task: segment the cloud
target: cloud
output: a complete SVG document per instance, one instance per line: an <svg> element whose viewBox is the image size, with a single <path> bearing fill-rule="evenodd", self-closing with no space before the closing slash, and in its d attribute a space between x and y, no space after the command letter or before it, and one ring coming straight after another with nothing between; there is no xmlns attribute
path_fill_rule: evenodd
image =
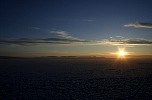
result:
<svg viewBox="0 0 152 100"><path fill-rule="evenodd" d="M55 38L42 38L36 39L24 38L20 38L18 39L0 39L0 44L11 44L22 45L26 45L24 46L29 45L44 44L75 44L89 42L85 40L73 40L69 39Z"/></svg>
<svg viewBox="0 0 152 100"><path fill-rule="evenodd" d="M148 40L135 39L130 39L126 41L124 41L128 44L152 44L152 41Z"/></svg>
<svg viewBox="0 0 152 100"><path fill-rule="evenodd" d="M75 37L71 34L69 34L69 32L61 30L56 30L54 29L50 30L42 29L38 27L30 27L33 29L42 31L48 33L54 34L58 37L56 38L53 37L49 38L7 38L9 39L0 38L0 44L11 44L22 45L26 46L31 45L48 44L73 44L94 45L110 45L108 44L113 45L132 45L130 46L139 45L147 45L152 46L152 42L151 40L141 39L126 39L125 37L121 36L110 37L110 39L93 40L82 39L80 38ZM132 26L134 25L132 24L128 24L127 27ZM150 24L147 23L143 23L150 26L152 24L148 23ZM140 24L141 26L141 23Z"/></svg>
<svg viewBox="0 0 152 100"><path fill-rule="evenodd" d="M42 31L48 33L54 34L59 37L55 38L54 37L52 38L15 38L17 39L13 38L9 38L7 39L1 38L0 40L0 44L9 44L24 45L30 45L45 44L80 44L90 42L87 40L78 38L73 36L67 32L62 30L56 30L54 29L50 30L42 29L38 27L29 27L33 29Z"/></svg>
<svg viewBox="0 0 152 100"><path fill-rule="evenodd" d="M125 39L123 40L110 40L106 43L108 44L115 45L140 45L138 46L143 45L144 45L147 46L145 45L149 46L147 45L152 46L152 41L151 40L141 39Z"/></svg>
<svg viewBox="0 0 152 100"><path fill-rule="evenodd" d="M29 27L36 30L40 30L42 28L36 27Z"/></svg>
<svg viewBox="0 0 152 100"><path fill-rule="evenodd" d="M94 22L96 20L90 19L84 19L81 21L88 22Z"/></svg>
<svg viewBox="0 0 152 100"><path fill-rule="evenodd" d="M30 27L33 29L43 31L47 33L55 34L56 35L61 38L69 39L74 40L85 40L83 39L82 39L75 37L71 34L69 34L69 32L61 30L56 30L54 29L50 30L42 29L38 27Z"/></svg>
<svg viewBox="0 0 152 100"><path fill-rule="evenodd" d="M0 39L0 44L6 44L4 45L8 44L8 45L12 44L25 46L34 45L49 44L69 44L84 45L113 45L117 46L121 45L130 46L152 46L152 42L151 40L141 39L121 39L123 40L117 39L110 39L94 40L76 40L72 39L56 38L39 38L35 39L27 38L21 38L17 39Z"/></svg>
<svg viewBox="0 0 152 100"><path fill-rule="evenodd" d="M124 27L129 27L142 28L152 28L152 23L142 23L138 22L136 23L132 23L124 25Z"/></svg>
<svg viewBox="0 0 152 100"><path fill-rule="evenodd" d="M76 40L81 40L81 39L74 37L67 32L65 31L59 30L53 31L55 30L50 30L49 33L53 33L58 35L57 36L67 39Z"/></svg>

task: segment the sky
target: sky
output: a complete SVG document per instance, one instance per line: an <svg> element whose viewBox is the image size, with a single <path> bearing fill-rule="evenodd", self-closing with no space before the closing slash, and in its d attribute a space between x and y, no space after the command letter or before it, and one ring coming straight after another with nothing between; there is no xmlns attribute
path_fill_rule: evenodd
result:
<svg viewBox="0 0 152 100"><path fill-rule="evenodd" d="M97 56L110 55L118 50L118 48L124 48L131 55L152 55L152 1L150 0L1 0L0 3L0 56Z"/></svg>

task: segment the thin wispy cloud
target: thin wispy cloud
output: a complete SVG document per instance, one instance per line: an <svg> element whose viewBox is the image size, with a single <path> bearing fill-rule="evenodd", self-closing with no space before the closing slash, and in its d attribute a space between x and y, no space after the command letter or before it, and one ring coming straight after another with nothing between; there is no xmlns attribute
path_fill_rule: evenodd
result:
<svg viewBox="0 0 152 100"><path fill-rule="evenodd" d="M65 31L59 30L53 31L55 30L50 30L49 33L51 33L55 34L60 37L62 38L74 40L82 40L73 36L67 32Z"/></svg>
<svg viewBox="0 0 152 100"><path fill-rule="evenodd" d="M40 30L42 28L36 27L29 27L36 30Z"/></svg>
<svg viewBox="0 0 152 100"><path fill-rule="evenodd" d="M142 28L152 28L152 23L142 23L138 22L136 23L132 23L124 25L124 27L129 27Z"/></svg>
<svg viewBox="0 0 152 100"><path fill-rule="evenodd" d="M88 22L94 22L96 20L90 19L84 19L81 21Z"/></svg>
<svg viewBox="0 0 152 100"><path fill-rule="evenodd" d="M79 38L74 36L68 32L67 31L59 30L52 29L50 30L42 29L38 27L30 27L33 29L43 31L47 33L49 33L54 34L54 35L59 37L60 38L68 39L73 40L79 40L83 41L85 39L81 39Z"/></svg>

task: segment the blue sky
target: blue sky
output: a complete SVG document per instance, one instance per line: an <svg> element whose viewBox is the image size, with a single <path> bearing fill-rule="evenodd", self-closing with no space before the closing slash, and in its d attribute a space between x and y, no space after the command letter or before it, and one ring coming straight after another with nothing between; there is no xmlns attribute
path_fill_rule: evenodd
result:
<svg viewBox="0 0 152 100"><path fill-rule="evenodd" d="M138 47L146 51L150 51L152 42L151 43L152 35L152 0L20 0L22 1L14 0L1 0L0 7L1 7L0 28L0 37L1 41L0 43L1 47L0 54L3 55L7 54L14 55L20 55L16 53L19 52L24 55L23 51L24 52L37 52L37 54L50 52L45 55L51 55L55 52L56 55L58 53L68 55L67 51L72 54L76 53L80 54L83 53L90 54L90 53L94 54L99 53L103 54L107 54L107 49L109 53L111 49L115 50L118 46L113 46L114 43L108 40L112 37L116 42L115 37L122 36L122 41L126 43L131 44L137 45L137 38L138 40ZM104 40L109 41L112 46L105 45ZM65 45L65 41L68 44L73 44L71 45ZM139 53L142 51L138 49L137 52ZM98 41L103 42L99 44L98 45ZM91 48L94 47L94 50Z"/></svg>

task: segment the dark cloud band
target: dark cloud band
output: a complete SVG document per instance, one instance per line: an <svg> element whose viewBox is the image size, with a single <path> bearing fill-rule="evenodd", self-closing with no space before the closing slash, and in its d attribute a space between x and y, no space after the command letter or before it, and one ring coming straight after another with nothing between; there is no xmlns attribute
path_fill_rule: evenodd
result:
<svg viewBox="0 0 152 100"><path fill-rule="evenodd" d="M152 45L152 41L143 39L128 39L124 40L109 40L109 42L107 43L114 45Z"/></svg>
<svg viewBox="0 0 152 100"><path fill-rule="evenodd" d="M73 40L69 39L55 38L50 38L36 39L25 38L21 38L19 39L2 39L0 40L0 44L10 44L23 45L27 45L42 44L69 44L80 43L87 42L89 41L83 40Z"/></svg>

